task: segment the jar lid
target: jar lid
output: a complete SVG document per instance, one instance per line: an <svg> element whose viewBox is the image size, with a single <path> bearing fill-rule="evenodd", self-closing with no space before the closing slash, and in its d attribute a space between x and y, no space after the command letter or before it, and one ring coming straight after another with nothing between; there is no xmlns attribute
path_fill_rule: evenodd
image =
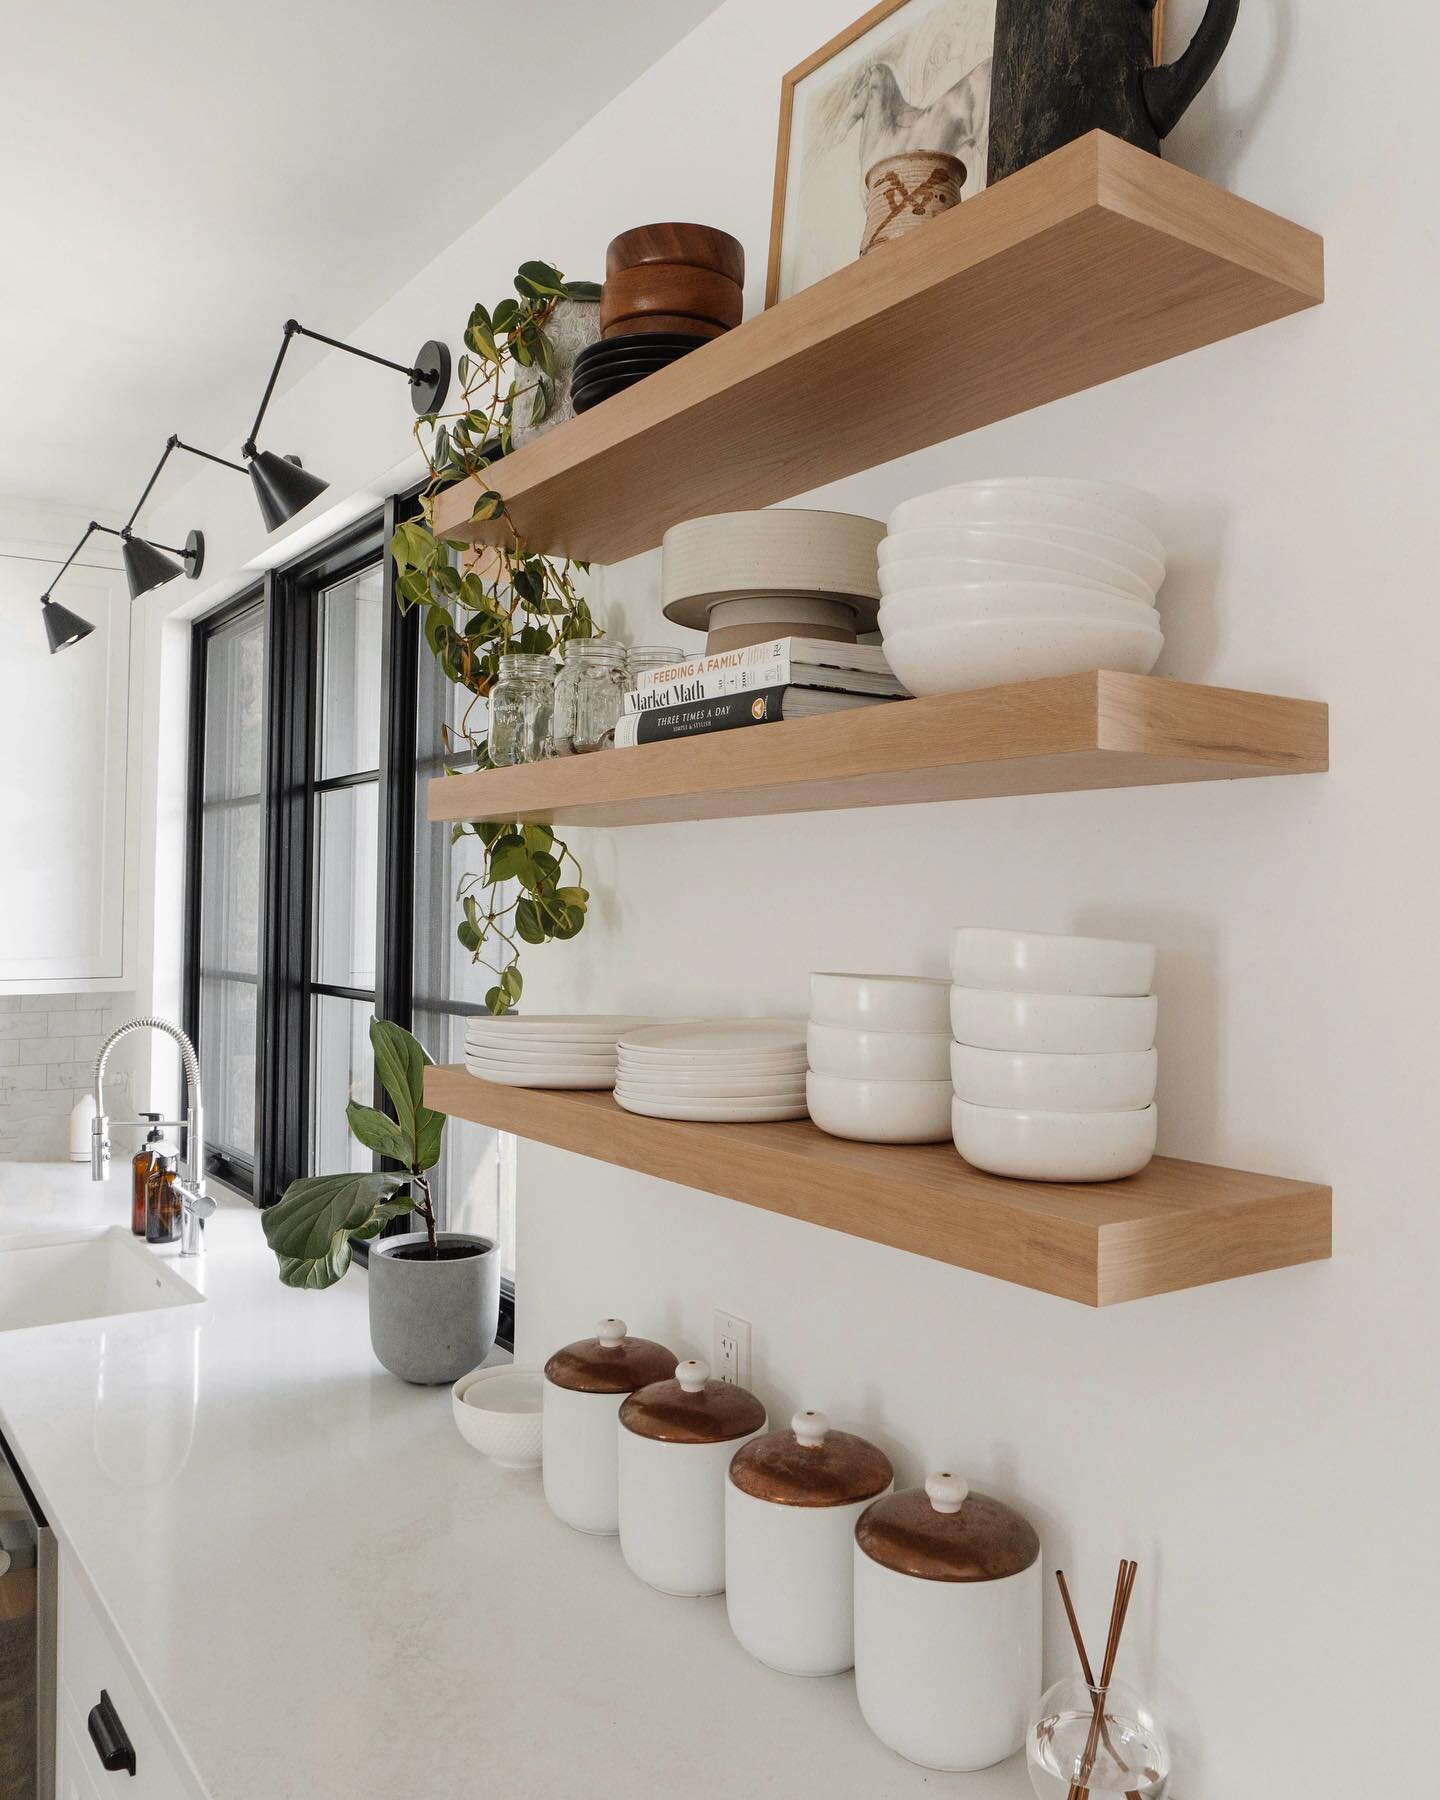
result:
<svg viewBox="0 0 1440 1800"><path fill-rule="evenodd" d="M668 1377L676 1369L676 1355L658 1342L628 1336L625 1321L611 1317L598 1322L595 1337L571 1343L554 1353L546 1363L543 1375L556 1386L574 1391L601 1394L627 1394Z"/></svg>
<svg viewBox="0 0 1440 1800"><path fill-rule="evenodd" d="M856 1526L856 1543L873 1561L904 1574L934 1581L979 1582L1008 1578L1029 1568L1041 1554L1038 1534L1025 1518L1002 1501L971 1490L963 1479L949 1472L929 1475L923 1488L911 1488L874 1501Z"/></svg>
<svg viewBox="0 0 1440 1800"><path fill-rule="evenodd" d="M832 1429L825 1414L811 1410L796 1412L789 1427L753 1440L737 1452L729 1470L730 1480L744 1493L771 1503L803 1507L825 1507L851 1504L881 1495L893 1479L893 1466L881 1450L860 1436Z"/></svg>
<svg viewBox="0 0 1440 1800"><path fill-rule="evenodd" d="M766 1422L765 1409L757 1397L738 1386L711 1379L709 1365L699 1359L679 1363L673 1379L659 1381L632 1394L620 1407L619 1422L640 1437L680 1444L712 1444L741 1438L763 1429Z"/></svg>

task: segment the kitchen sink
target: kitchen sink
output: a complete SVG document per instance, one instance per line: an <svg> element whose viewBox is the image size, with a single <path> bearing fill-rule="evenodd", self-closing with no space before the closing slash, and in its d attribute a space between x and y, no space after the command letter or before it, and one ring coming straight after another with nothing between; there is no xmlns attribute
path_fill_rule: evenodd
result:
<svg viewBox="0 0 1440 1800"><path fill-rule="evenodd" d="M170 1264L121 1226L97 1232L81 1232L0 1239L0 1332L81 1320L96 1319L203 1303L204 1298Z"/></svg>

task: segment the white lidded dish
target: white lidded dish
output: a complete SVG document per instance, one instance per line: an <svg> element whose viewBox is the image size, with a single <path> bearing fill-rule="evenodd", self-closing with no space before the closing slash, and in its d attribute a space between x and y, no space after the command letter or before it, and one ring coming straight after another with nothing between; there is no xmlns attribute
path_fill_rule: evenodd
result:
<svg viewBox="0 0 1440 1800"><path fill-rule="evenodd" d="M939 1771L966 1771L994 1765L1022 1748L1028 1712L1041 1691L1042 1615L1040 1544L1033 1527L1007 1504L972 1491L953 1473L931 1475L923 1487L891 1494L872 1503L857 1523L854 1543L856 1692L862 1715L878 1739L910 1761Z"/></svg>
<svg viewBox="0 0 1440 1800"><path fill-rule="evenodd" d="M1146 996L1152 991L1156 959L1155 945L1146 942L1073 935L958 926L950 935L950 963L952 982L963 987L1021 992L1105 996Z"/></svg>
<svg viewBox="0 0 1440 1800"><path fill-rule="evenodd" d="M458 1380L452 1387L452 1415L460 1432L467 1442L502 1469L519 1469L537 1466L542 1460L542 1381L540 1369L527 1365L507 1364L473 1370Z"/></svg>
<svg viewBox="0 0 1440 1800"><path fill-rule="evenodd" d="M855 1525L870 1502L893 1488L893 1471L886 1454L862 1437L832 1429L824 1414L811 1410L795 1413L789 1428L753 1439L733 1456L725 1491L726 1609L737 1640L757 1661L785 1673L814 1677L839 1673L853 1665L853 1542Z"/></svg>
<svg viewBox="0 0 1440 1800"><path fill-rule="evenodd" d="M617 1418L622 1403L633 1391L669 1377L679 1360L667 1347L650 1340L629 1336L623 1319L610 1318L599 1321L594 1337L569 1344L551 1356L545 1366L543 1396L543 1486L547 1502L556 1516L576 1529L597 1534L614 1534L619 1528Z"/></svg>
<svg viewBox="0 0 1440 1800"><path fill-rule="evenodd" d="M712 1379L706 1362L691 1360L678 1364L674 1377L640 1389L626 1399L619 1410L619 1531L621 1552L632 1572L654 1589L678 1596L695 1597L720 1593L725 1588L725 1489L730 1460L741 1446L765 1431L766 1417L762 1403L745 1389Z"/></svg>

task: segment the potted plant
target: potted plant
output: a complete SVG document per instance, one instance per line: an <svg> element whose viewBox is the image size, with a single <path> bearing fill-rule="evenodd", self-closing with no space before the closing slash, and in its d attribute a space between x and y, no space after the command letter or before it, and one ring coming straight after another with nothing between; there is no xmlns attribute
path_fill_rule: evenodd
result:
<svg viewBox="0 0 1440 1800"><path fill-rule="evenodd" d="M500 1275L498 1247L486 1237L438 1230L428 1173L440 1161L446 1117L423 1105L424 1071L431 1061L416 1038L396 1024L373 1017L369 1029L377 1077L395 1109L395 1117L351 1100L346 1110L350 1130L362 1145L399 1166L396 1170L316 1176L292 1182L279 1202L262 1215L265 1238L277 1257L281 1282L299 1288L324 1289L341 1279L349 1267L355 1240L374 1240L391 1220L417 1213L425 1229L372 1242L369 1257L369 1305L371 1344L382 1365L406 1381L428 1385L452 1382L481 1363L494 1346L498 1324Z"/></svg>

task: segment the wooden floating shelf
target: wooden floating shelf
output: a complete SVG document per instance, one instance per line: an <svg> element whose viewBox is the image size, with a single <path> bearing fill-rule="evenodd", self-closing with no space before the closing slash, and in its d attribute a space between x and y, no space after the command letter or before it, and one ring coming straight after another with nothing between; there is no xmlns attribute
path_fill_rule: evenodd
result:
<svg viewBox="0 0 1440 1800"><path fill-rule="evenodd" d="M1092 1306L1103 1306L1326 1258L1331 1255L1331 1193L1318 1184L1162 1158L1127 1180L1095 1185L1056 1185L1005 1180L975 1171L948 1145L905 1147L858 1144L831 1137L807 1121L729 1125L665 1121L629 1114L608 1095L497 1086L452 1066L428 1069L424 1098L439 1111L583 1155Z"/></svg>
<svg viewBox="0 0 1440 1800"><path fill-rule="evenodd" d="M439 821L520 819L568 825L628 825L1051 792L1321 772L1328 767L1328 708L1322 703L1109 672L1091 672L600 753L433 779L428 790L429 818Z"/></svg>
<svg viewBox="0 0 1440 1800"><path fill-rule="evenodd" d="M1026 168L912 234L856 261L603 404L526 445L487 473L528 542L539 549L606 564L654 547L670 525L692 516L767 505L1318 304L1323 299L1323 242L1317 235L1115 138L1094 132ZM441 536L479 544L497 529L470 519L481 485L472 479L437 497L434 523Z"/></svg>

